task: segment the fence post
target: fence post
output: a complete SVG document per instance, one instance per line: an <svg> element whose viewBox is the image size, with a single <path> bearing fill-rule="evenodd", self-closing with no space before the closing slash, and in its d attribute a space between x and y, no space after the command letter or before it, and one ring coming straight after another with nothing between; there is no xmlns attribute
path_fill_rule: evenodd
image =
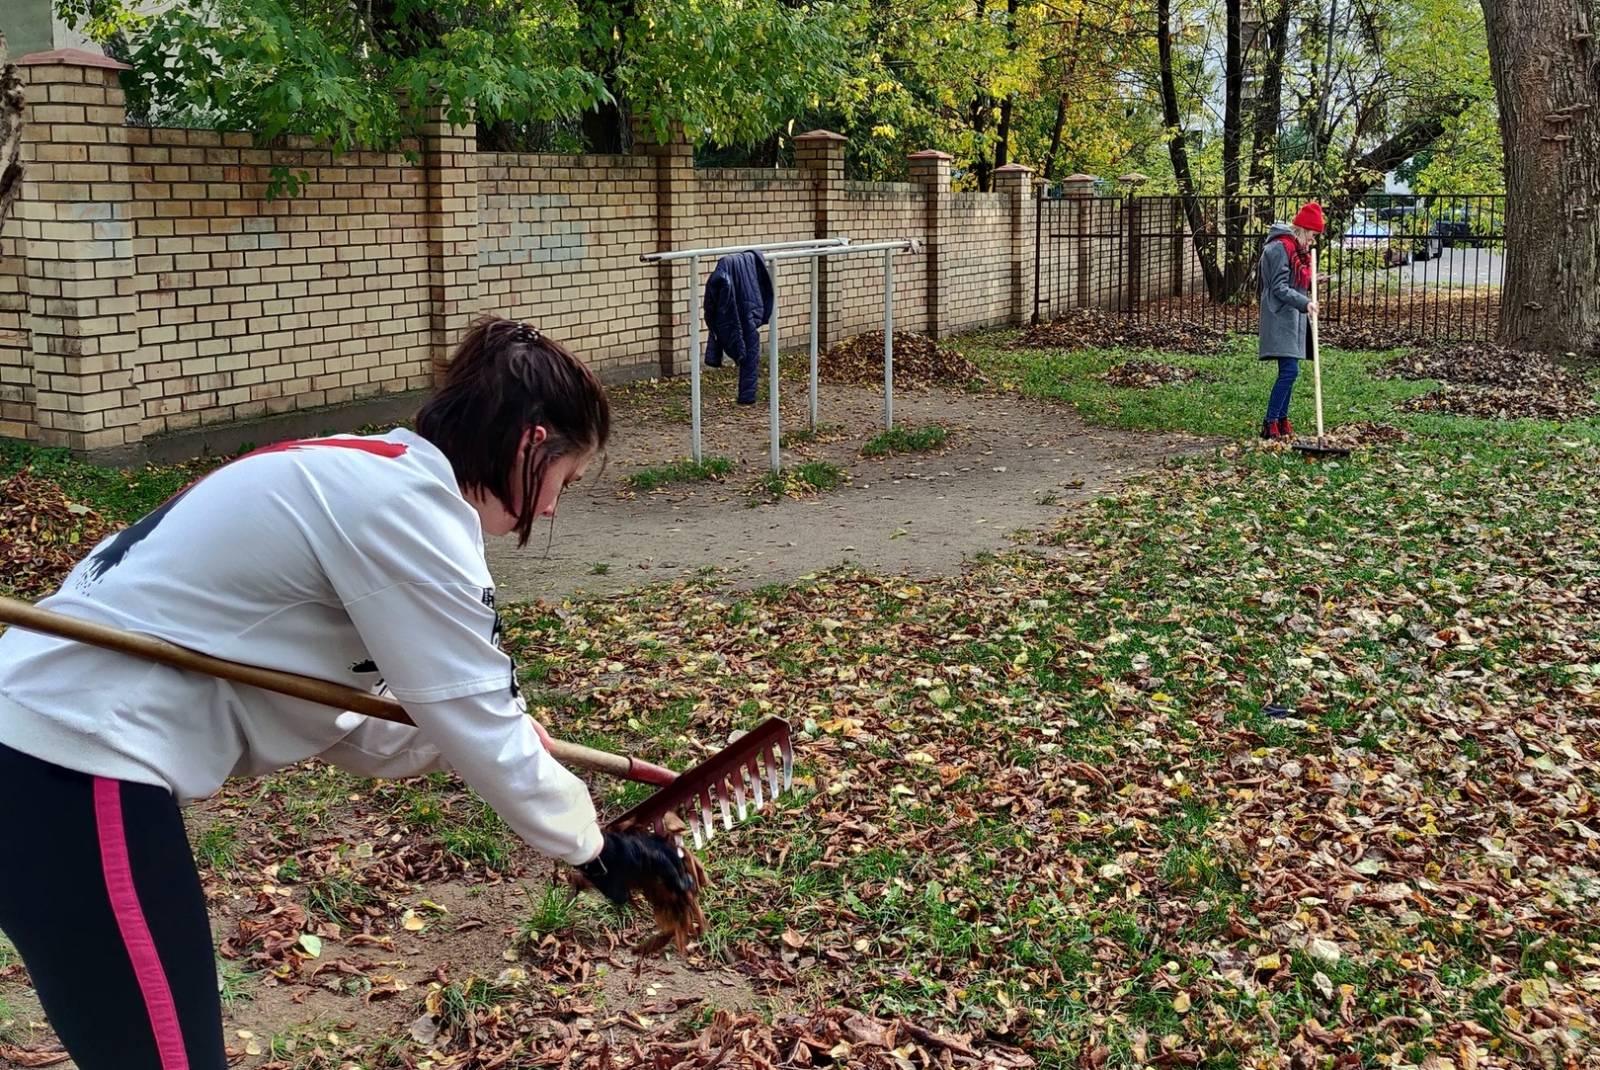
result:
<svg viewBox="0 0 1600 1070"><path fill-rule="evenodd" d="M815 211L813 237L834 237L833 230L842 223L844 214L844 177L846 137L833 132L817 129L794 137L796 166L812 182ZM827 347L839 340L834 335L830 314L833 304L830 298L830 266L827 257L817 257L811 263L817 275L817 334L820 346Z"/></svg>
<svg viewBox="0 0 1600 1070"><path fill-rule="evenodd" d="M21 152L27 174L22 197L16 204L20 235L25 241L36 425L40 441L98 461L128 463L143 459L141 324L176 334L175 326L156 327L156 311L141 312L136 287L132 152L119 73L126 65L99 54L69 49L21 57L28 100Z"/></svg>
<svg viewBox="0 0 1600 1070"><path fill-rule="evenodd" d="M912 180L923 187L926 206L924 237L926 245L926 296L927 312L926 333L936 339L943 337L945 319L949 312L941 306L941 276L944 265L944 242L949 213L952 156L936 150L923 150L909 156Z"/></svg>
<svg viewBox="0 0 1600 1070"><path fill-rule="evenodd" d="M1073 268L1076 285L1075 307L1081 308L1090 306L1091 260L1093 248L1093 240L1086 237L1091 211L1093 187L1097 180L1095 176L1077 172L1063 180L1063 195L1074 200L1074 257Z"/></svg>
<svg viewBox="0 0 1600 1070"><path fill-rule="evenodd" d="M1184 294L1184 263L1186 250L1185 231L1186 223L1181 198L1173 197L1171 201L1173 224L1173 235L1171 252L1172 262L1172 296L1181 298Z"/></svg>
<svg viewBox="0 0 1600 1070"><path fill-rule="evenodd" d="M1135 195L1129 194L1126 199L1126 209L1125 213L1128 274L1126 294L1128 304L1127 311L1131 314L1136 314L1142 302L1143 250L1140 240L1143 200Z"/></svg>
<svg viewBox="0 0 1600 1070"><path fill-rule="evenodd" d="M1029 234L1033 229L1032 215L1036 206L1030 195L1032 169L1022 165L1008 164L995 170L993 177L995 191L1005 197L1011 224L1010 235L1010 281L1012 298L1009 323L1013 325L1022 325L1027 322L1032 301L1032 278L1027 269Z"/></svg>
<svg viewBox="0 0 1600 1070"><path fill-rule="evenodd" d="M434 107L422 129L422 154L427 193L430 294L430 321L433 383L442 384L452 351L469 326L480 299L479 250L479 194L475 123L455 125L446 120L442 108Z"/></svg>

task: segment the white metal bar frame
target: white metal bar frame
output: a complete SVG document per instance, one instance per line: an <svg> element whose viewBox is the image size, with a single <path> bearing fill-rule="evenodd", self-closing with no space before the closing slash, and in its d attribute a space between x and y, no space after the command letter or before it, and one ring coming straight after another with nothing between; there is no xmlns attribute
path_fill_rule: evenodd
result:
<svg viewBox="0 0 1600 1070"><path fill-rule="evenodd" d="M811 262L810 291L809 358L809 429L815 434L819 420L818 382L819 378L819 294L820 260L812 257Z"/></svg>
<svg viewBox="0 0 1600 1070"><path fill-rule="evenodd" d="M749 251L764 252L820 247L838 247L848 245L851 240L847 237L833 237L758 244L662 251L641 255L640 260L646 262L666 262L698 257L711 257Z"/></svg>
<svg viewBox="0 0 1600 1070"><path fill-rule="evenodd" d="M812 260L812 288L810 374L810 420L813 431L817 424L817 262L822 256L882 251L884 258L884 424L886 431L893 428L893 257L896 252L917 251L923 243L916 239L902 240L833 247L779 251L765 254L769 265L773 265L772 278L776 303L777 288L776 261L805 258ZM777 403L777 379L775 370L771 377L771 462L773 472L778 471L780 462L778 441L780 433ZM775 365L777 344L772 337L776 330L776 310L769 329L769 352Z"/></svg>
<svg viewBox="0 0 1600 1070"><path fill-rule="evenodd" d="M778 266L776 260L769 258L766 262L773 293L772 306L768 329L769 397L769 429L770 443L769 452L770 470L774 473L779 472L781 466L780 447L781 426L779 404L780 379L779 372L779 310Z"/></svg>
<svg viewBox="0 0 1600 1070"><path fill-rule="evenodd" d="M713 247L665 251L641 255L641 262L665 263L685 259L689 261L687 288L688 317L690 326L689 357L691 392L691 457L698 464L703 458L701 420L701 344L702 310L699 285L699 265L701 257L716 257L733 253L749 251L761 252L800 249L841 247L849 244L849 237L835 237L739 246ZM813 333L815 315L813 310Z"/></svg>
<svg viewBox="0 0 1600 1070"><path fill-rule="evenodd" d="M778 352L778 261L805 258L812 261L812 296L810 343L810 423L814 430L817 423L817 261L824 256L882 251L884 255L885 308L884 329L884 417L886 430L893 427L893 259L895 252L914 251L921 248L921 242L913 239L828 247L798 248L765 253L774 292L774 308L769 324L768 342L769 358L769 463L774 474L781 469Z"/></svg>

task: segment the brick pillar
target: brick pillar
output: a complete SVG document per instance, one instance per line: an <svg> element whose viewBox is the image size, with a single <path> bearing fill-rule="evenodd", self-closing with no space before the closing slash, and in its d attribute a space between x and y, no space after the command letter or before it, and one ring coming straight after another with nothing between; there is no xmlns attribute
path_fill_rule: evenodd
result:
<svg viewBox="0 0 1600 1070"><path fill-rule="evenodd" d="M950 312L941 304L941 277L946 266L946 252L944 245L949 225L951 192L951 156L936 150L925 150L909 155L912 181L923 187L926 207L924 234L926 263L927 307L926 334L935 339L944 337Z"/></svg>
<svg viewBox="0 0 1600 1070"><path fill-rule="evenodd" d="M634 145L655 161L654 185L657 225L656 250L694 247L698 238L697 220L698 188L694 168L693 150L680 124L673 124L666 144L656 143L635 120ZM689 328L684 287L688 269L687 263L667 262L658 265L658 359L662 377L687 373ZM714 265L702 262L702 276L706 276Z"/></svg>
<svg viewBox="0 0 1600 1070"><path fill-rule="evenodd" d="M1092 200L1096 176L1076 172L1063 180L1064 197L1073 198L1074 208L1073 214L1075 239L1073 269L1076 286L1074 307L1084 308L1091 306L1091 271L1093 260L1095 239L1086 236L1090 233L1091 213L1095 206ZM1053 314L1064 310L1052 309Z"/></svg>
<svg viewBox="0 0 1600 1070"><path fill-rule="evenodd" d="M430 319L433 382L440 384L452 352L475 317L481 312L478 265L478 171L475 123L453 125L445 119L442 108L433 110L422 130L422 156L427 185L427 226L429 247Z"/></svg>
<svg viewBox="0 0 1600 1070"><path fill-rule="evenodd" d="M143 453L132 203L131 151L126 136L124 99L118 76L127 66L102 55L69 49L30 55L17 61L24 73L27 102L22 152L26 175L23 196L15 207L26 253L37 436L43 444L69 447L75 454L103 461L137 461Z"/></svg>
<svg viewBox="0 0 1600 1070"><path fill-rule="evenodd" d="M824 130L815 130L795 137L796 162L803 175L812 182L815 208L814 238L842 236L836 233L844 224L845 203L843 186L846 139L841 135ZM825 348L840 340L836 335L834 319L830 314L830 257L819 257L814 260L818 274L818 336L820 345Z"/></svg>
<svg viewBox="0 0 1600 1070"><path fill-rule="evenodd" d="M1008 164L994 170L993 179L994 190L1006 199L1011 224L1010 233L1011 299L1010 324L1019 326L1030 322L1033 306L1033 257L1035 237L1034 218L1036 206L1033 197L1032 169L1018 164Z"/></svg>

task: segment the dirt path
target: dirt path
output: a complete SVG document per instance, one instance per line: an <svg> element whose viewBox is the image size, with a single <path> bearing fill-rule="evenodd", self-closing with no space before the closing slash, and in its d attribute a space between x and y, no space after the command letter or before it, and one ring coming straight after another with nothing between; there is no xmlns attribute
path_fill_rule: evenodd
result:
<svg viewBox="0 0 1600 1070"><path fill-rule="evenodd" d="M767 405L741 409L733 404L727 375L707 378L704 418L705 454L734 460L735 469L724 481L674 485L649 493L633 492L624 482L630 474L689 455L688 386L678 382L644 385L615 392L614 432L605 473L593 475L565 495L549 558L543 555L548 532L540 527L525 551L504 540L490 548L490 563L504 599L557 599L577 592L612 593L709 572L739 587L781 582L844 564L916 576L953 572L972 556L1006 548L1014 531L1044 527L1068 507L1156 466L1166 457L1203 448L1205 441L1190 436L1124 432L1088 427L1071 409L1009 396L983 396L936 389L896 392L896 426L945 425L951 436L942 452L863 458L860 447L882 428L882 398L875 389L823 384L820 406L825 433L818 441L792 444L782 452L785 467L823 460L845 469L849 483L811 499L768 501L756 488L767 467ZM804 429L807 403L803 381L784 382L783 426L789 434Z"/></svg>

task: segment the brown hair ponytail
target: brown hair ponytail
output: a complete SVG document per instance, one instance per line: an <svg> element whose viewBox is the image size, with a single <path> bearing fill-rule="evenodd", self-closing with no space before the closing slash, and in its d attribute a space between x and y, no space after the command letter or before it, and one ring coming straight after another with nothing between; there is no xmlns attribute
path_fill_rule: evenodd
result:
<svg viewBox="0 0 1600 1070"><path fill-rule="evenodd" d="M481 491L496 496L509 512L514 506L513 482L521 477L521 505L514 530L521 546L528 542L544 474L552 460L571 452L586 453L603 449L610 433L610 406L603 387L588 367L562 345L528 325L491 315L474 323L454 353L443 384L418 412L415 430L447 455L463 492ZM519 470L518 455L524 432L542 425L548 435Z"/></svg>

